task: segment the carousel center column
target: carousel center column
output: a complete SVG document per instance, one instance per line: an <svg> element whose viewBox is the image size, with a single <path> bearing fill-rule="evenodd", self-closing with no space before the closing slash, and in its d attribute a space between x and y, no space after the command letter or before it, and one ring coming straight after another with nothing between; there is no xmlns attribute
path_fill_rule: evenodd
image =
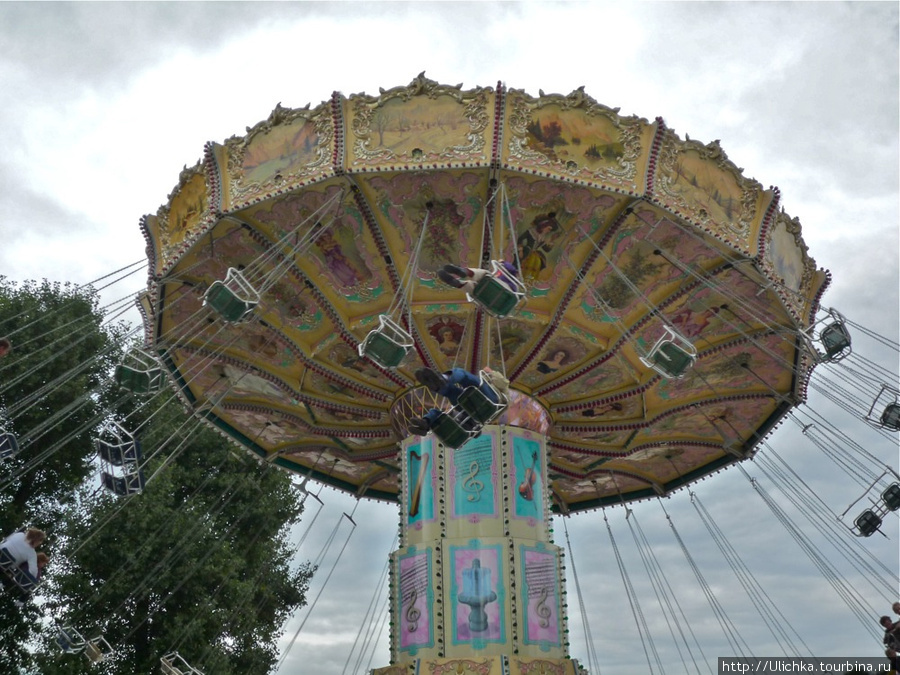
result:
<svg viewBox="0 0 900 675"><path fill-rule="evenodd" d="M391 555L391 666L373 670L374 675L431 674L525 675L531 673L579 675L578 663L568 658L568 647L562 550L551 542L547 483L546 414L519 416L513 404L500 422L532 421L527 428L506 423L484 427L481 435L455 450L444 447L434 435L409 437L402 445L401 547ZM531 399L519 403L538 407Z"/></svg>

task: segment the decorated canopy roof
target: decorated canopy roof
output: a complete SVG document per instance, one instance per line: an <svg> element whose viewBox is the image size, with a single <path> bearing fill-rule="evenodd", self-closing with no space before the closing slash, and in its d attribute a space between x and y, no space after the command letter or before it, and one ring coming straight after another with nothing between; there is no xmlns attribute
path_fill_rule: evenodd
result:
<svg viewBox="0 0 900 675"><path fill-rule="evenodd" d="M152 269L147 337L187 403L212 424L260 456L280 466L365 497L396 501L399 488L398 442L408 435L407 420L434 403L413 378L416 368L493 367L511 380L511 405L499 421L546 433L555 508L568 512L666 493L751 454L755 445L803 395L813 361L798 332L812 323L827 277L807 255L798 224L778 208L779 192L743 176L718 144L680 138L661 121L622 116L578 90L566 96L505 88L444 86L420 75L408 85L368 94L340 95L311 108L275 110L243 135L207 145L203 161L185 170L165 205L143 221ZM494 319L435 274L447 262L479 269L494 259L517 261L528 298L508 318ZM414 348L398 369L384 368L358 354L358 347L385 313L393 316L414 340ZM203 302L210 285L225 278L230 267L240 272L260 301L244 321L228 322ZM644 362L667 329L698 355L680 377L668 377Z"/></svg>

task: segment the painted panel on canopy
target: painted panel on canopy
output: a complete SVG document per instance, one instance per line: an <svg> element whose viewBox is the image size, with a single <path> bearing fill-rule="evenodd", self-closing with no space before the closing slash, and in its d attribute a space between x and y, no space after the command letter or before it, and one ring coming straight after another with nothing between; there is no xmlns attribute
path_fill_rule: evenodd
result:
<svg viewBox="0 0 900 675"><path fill-rule="evenodd" d="M770 393L773 389L779 392L788 393L794 380L793 367L794 342L778 334L758 335L751 340L742 340L709 354L703 354L681 379L662 379L647 391L648 405L654 408L700 399L708 398L712 395L731 395L739 393Z"/></svg>
<svg viewBox="0 0 900 675"><path fill-rule="evenodd" d="M645 490L651 486L647 481L634 476L620 474L612 475L600 470L590 478L581 479L564 476L554 477L554 485L559 484L557 492L565 494L569 503L585 502L635 491Z"/></svg>
<svg viewBox="0 0 900 675"><path fill-rule="evenodd" d="M764 190L757 181L742 176L741 170L732 163L716 141L706 145L693 140L681 141L672 131L666 131L661 145L654 188L656 199L682 213L686 218L702 227L707 228L751 257L755 255L758 235L763 216L774 195L771 191Z"/></svg>
<svg viewBox="0 0 900 675"><path fill-rule="evenodd" d="M385 274L384 265L357 205L343 194L340 185L331 185L323 189L309 189L282 197L245 210L238 215L259 226L271 242L286 242L278 247L291 253L295 264L318 288L331 303L340 306L342 316L351 317L361 310L348 307L344 308L344 303L356 303L368 306L377 303L388 305L392 294L384 291L392 288Z"/></svg>
<svg viewBox="0 0 900 675"><path fill-rule="evenodd" d="M785 303L791 308L797 318L806 321L814 298L818 297L819 290L827 281L827 273L823 270L817 270L815 260L809 257L806 245L802 241L799 219L790 217L782 211L776 215L775 223L766 234L762 266L770 277L783 289L780 295Z"/></svg>
<svg viewBox="0 0 900 675"><path fill-rule="evenodd" d="M652 307L659 307L681 285L690 281L691 277L654 251L660 250L683 265L702 268L706 259L714 252L701 240L685 235L684 230L667 219L653 220L654 227L646 221L657 214L644 208L640 213L630 215L618 229L597 259L593 269L586 277L589 288L580 291L577 297L577 305L586 319L609 326L608 330L621 326L629 326Z"/></svg>
<svg viewBox="0 0 900 675"><path fill-rule="evenodd" d="M546 323L533 313L521 310L508 317L496 322L491 322L489 334L486 338L490 351L490 364L499 364L501 360L501 353L506 366L507 373L512 372L546 330Z"/></svg>
<svg viewBox="0 0 900 675"><path fill-rule="evenodd" d="M359 356L359 352L338 336L332 335L317 346L316 352L312 355L318 360L327 364L328 368L366 385L386 391L393 390L392 383L386 379L384 375L368 358Z"/></svg>
<svg viewBox="0 0 900 675"><path fill-rule="evenodd" d="M605 447L614 448L623 447L633 433L632 429L611 428L602 424L557 424L554 429L554 438L563 441L570 441L575 443L588 442L593 446L598 444Z"/></svg>
<svg viewBox="0 0 900 675"><path fill-rule="evenodd" d="M642 191L648 151L656 126L636 117L620 117L615 110L598 103L583 92L583 87L566 96L554 94L534 98L519 90L510 90L507 95L505 126L510 141L503 150L502 162L528 169L537 169L574 179L590 181L634 192Z"/></svg>
<svg viewBox="0 0 900 675"><path fill-rule="evenodd" d="M764 305L757 293L762 290L744 275L732 269L723 271L713 278L714 288L704 285L696 286L689 292L665 307L664 314L668 323L682 336L695 344L698 350L752 333L764 328L785 325L792 327L785 315L777 316L770 301Z"/></svg>
<svg viewBox="0 0 900 675"><path fill-rule="evenodd" d="M291 406L297 403L290 386L286 383L262 371L255 371L250 364L223 355L184 348L177 348L168 352L178 366L179 372L196 399L202 402L217 399L223 396L226 401L253 401L261 404Z"/></svg>
<svg viewBox="0 0 900 675"><path fill-rule="evenodd" d="M487 193L487 174L468 170L435 173L417 172L379 175L360 180L360 185L373 210L399 276L405 270L418 243L427 214L428 224L415 272L420 284L414 291L414 300L445 301L460 297L461 292L436 280L436 271L448 263L478 266L480 258L484 200Z"/></svg>
<svg viewBox="0 0 900 675"><path fill-rule="evenodd" d="M572 445L563 446L555 445L552 450L552 462L559 467L565 467L581 474L588 474L592 468L596 468L609 460L611 456L618 454L620 448L601 448L597 447L585 448Z"/></svg>
<svg viewBox="0 0 900 675"><path fill-rule="evenodd" d="M494 92L489 88L477 88L465 91L428 80L422 74L406 86L397 87L382 92L378 97L355 93L342 101L347 154L347 168L351 170L382 165L456 164L460 162L488 162L494 113Z"/></svg>
<svg viewBox="0 0 900 675"><path fill-rule="evenodd" d="M427 350L438 365L440 370L448 370L454 366L467 367L468 356L473 337L473 327L471 307L466 313L453 310L460 306L454 305L446 305L440 307L440 312L435 314L420 315L416 317L422 329L419 334L424 338Z"/></svg>
<svg viewBox="0 0 900 675"><path fill-rule="evenodd" d="M296 416L268 409L234 407L227 405L216 408L214 412L221 419L239 430L254 443L269 452L286 444L293 444L314 438L309 425Z"/></svg>
<svg viewBox="0 0 900 675"><path fill-rule="evenodd" d="M747 440L775 410L777 403L772 397L761 396L747 399L733 400L714 400L660 416L648 428L640 430L632 440L631 445L638 446L652 441L665 440L702 440L714 443L723 443L723 435L726 441Z"/></svg>
<svg viewBox="0 0 900 675"><path fill-rule="evenodd" d="M312 110L282 108L279 103L267 119L257 124L243 137L233 137L225 141L225 145L211 144L211 151L216 159L223 212L280 190L287 190L320 178L329 172L335 137L330 102L324 102Z"/></svg>
<svg viewBox="0 0 900 675"><path fill-rule="evenodd" d="M597 403L578 402L580 408L563 411L554 410L554 416L558 421L587 422L596 422L607 423L625 421L636 421L642 419L644 415L644 397L638 392L634 392L629 396L612 400L603 400L607 396L597 396Z"/></svg>
<svg viewBox="0 0 900 675"><path fill-rule="evenodd" d="M625 198L585 187L556 182L542 178L512 176L505 179L512 221L516 235L517 252L521 268L521 275L529 287L529 307L555 310L558 297L550 290L567 288L577 281L570 261L582 261L590 252L592 246L586 237L595 237L608 226L620 200ZM507 248L504 255L512 260L512 251Z"/></svg>
<svg viewBox="0 0 900 675"><path fill-rule="evenodd" d="M204 169L203 165L197 164L193 168L182 171L179 182L166 206L162 206L158 211L156 224L158 233L157 243L164 266L168 265L188 243L192 236L196 236L196 231L206 226L211 216Z"/></svg>
<svg viewBox="0 0 900 675"><path fill-rule="evenodd" d="M331 377L317 370L308 367L300 377L299 386L299 392L315 397L338 402L361 402L366 405L388 407L383 392L376 392L369 388L355 385L352 377L345 380L336 376Z"/></svg>
<svg viewBox="0 0 900 675"><path fill-rule="evenodd" d="M517 376L516 381L535 389L549 382L555 381L577 369L579 365L595 358L605 351L605 344L599 344L581 332L572 329L568 324L563 324L553 335L540 350L524 371Z"/></svg>
<svg viewBox="0 0 900 675"><path fill-rule="evenodd" d="M588 396L599 398L622 392L630 388L641 380L645 369L638 370L621 354L622 344L618 343L609 347L614 351L611 355L607 353L601 354L599 358L587 364L577 377L559 387L546 391L540 389L536 392L554 405L560 405L565 402L576 402Z"/></svg>
<svg viewBox="0 0 900 675"><path fill-rule="evenodd" d="M619 468L627 471L636 469L656 477L657 481L662 484L667 483L707 465L711 462L720 458L725 454L721 447L688 443L674 444L665 443L661 445L649 445L645 447L638 447L626 456L609 463L608 468Z"/></svg>
<svg viewBox="0 0 900 675"><path fill-rule="evenodd" d="M342 448L329 445L319 436L318 441L305 447L294 450L286 450L283 455L288 459L294 459L301 462L304 466L315 467L315 471L320 475L320 480L330 484L335 484L341 481L357 486L362 485L366 478L372 476L372 464L368 462L354 462L350 460L350 454ZM395 494L399 493L399 468L394 471L390 471L385 477L372 484L370 488L381 490Z"/></svg>

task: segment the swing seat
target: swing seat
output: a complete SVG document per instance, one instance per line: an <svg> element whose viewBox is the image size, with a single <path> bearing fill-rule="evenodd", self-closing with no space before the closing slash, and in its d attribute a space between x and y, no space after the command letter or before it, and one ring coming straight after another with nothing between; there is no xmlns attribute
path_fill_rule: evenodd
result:
<svg viewBox="0 0 900 675"><path fill-rule="evenodd" d="M202 672L190 666L184 658L177 652L173 652L163 656L160 660L161 664L161 672L165 675L204 675Z"/></svg>
<svg viewBox="0 0 900 675"><path fill-rule="evenodd" d="M75 654L79 653L85 649L87 643L77 630L69 626L67 626L59 629L56 639L57 646L65 653Z"/></svg>
<svg viewBox="0 0 900 675"><path fill-rule="evenodd" d="M666 332L655 344L648 354L640 357L641 362L664 377L671 379L681 378L696 360L697 352L693 345L670 327L666 327Z"/></svg>
<svg viewBox="0 0 900 675"><path fill-rule="evenodd" d="M877 531L882 523L882 519L871 510L866 509L854 521L855 526L859 530L860 536L869 537Z"/></svg>
<svg viewBox="0 0 900 675"><path fill-rule="evenodd" d="M900 507L900 483L895 482L887 487L882 494L882 500L889 511L897 511Z"/></svg>
<svg viewBox="0 0 900 675"><path fill-rule="evenodd" d="M154 357L143 350L135 349L130 352L116 368L114 372L114 379L120 386L134 393L142 395L154 393L161 388L163 381L162 370Z"/></svg>
<svg viewBox="0 0 900 675"><path fill-rule="evenodd" d="M146 485L146 479L142 470L138 470L134 473L127 473L121 476L116 476L105 472L101 473L101 481L104 487L118 496L127 496L141 493Z"/></svg>
<svg viewBox="0 0 900 675"><path fill-rule="evenodd" d="M483 370L479 374L481 384L477 387L468 387L458 396L457 405L470 418L482 426L491 422L505 410L508 404L504 396L486 380ZM483 392L483 387L489 388L497 398L496 403Z"/></svg>
<svg viewBox="0 0 900 675"><path fill-rule="evenodd" d="M388 369L397 368L415 344L410 335L387 315L380 315L378 328L373 329L358 347L358 352L361 357L366 357L382 367Z"/></svg>
<svg viewBox="0 0 900 675"><path fill-rule="evenodd" d="M139 441L132 439L117 443L112 441L101 439L96 439L94 443L97 452L101 459L114 466L122 466L127 462L141 463L142 457Z"/></svg>
<svg viewBox="0 0 900 675"><path fill-rule="evenodd" d="M112 653L112 649L105 639L100 637L87 641L84 650L85 657L92 664L96 664L104 661L106 657Z"/></svg>
<svg viewBox="0 0 900 675"><path fill-rule="evenodd" d="M834 361L839 360L849 353L848 349L851 345L850 335L842 321L837 321L823 328L820 334L820 340L823 347L825 349L824 360L829 361Z"/></svg>
<svg viewBox="0 0 900 675"><path fill-rule="evenodd" d="M214 281L207 290L204 297L204 305L209 307L228 323L236 323L246 320L252 313L261 300L259 294L237 269L229 267L224 281Z"/></svg>
<svg viewBox="0 0 900 675"><path fill-rule="evenodd" d="M0 459L5 459L10 458L17 454L19 450L18 442L15 435L9 432L6 432L0 429Z"/></svg>
<svg viewBox="0 0 900 675"><path fill-rule="evenodd" d="M98 438L94 440L94 446L101 460L112 466L120 467L128 463L139 463L143 460L139 441L120 424L114 422L107 425L101 432Z"/></svg>
<svg viewBox="0 0 900 675"><path fill-rule="evenodd" d="M900 431L900 403L893 402L887 405L881 415L880 420L882 426L896 431Z"/></svg>
<svg viewBox="0 0 900 675"><path fill-rule="evenodd" d="M445 446L455 450L461 447L469 440L474 437L472 431L466 429L460 422L448 413L442 412L438 417L431 429L434 434L441 442Z"/></svg>
<svg viewBox="0 0 900 675"><path fill-rule="evenodd" d="M491 274L484 276L474 287L472 293L468 296L469 300L479 305L488 313L497 318L504 318L508 316L525 296L525 286L520 280L512 276L498 261L493 260ZM514 288L509 287L508 283L512 283Z"/></svg>

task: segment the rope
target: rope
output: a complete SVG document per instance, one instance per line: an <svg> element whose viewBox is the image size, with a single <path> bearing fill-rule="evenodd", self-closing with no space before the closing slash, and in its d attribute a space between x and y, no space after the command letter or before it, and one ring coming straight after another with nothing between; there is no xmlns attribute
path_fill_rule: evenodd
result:
<svg viewBox="0 0 900 675"><path fill-rule="evenodd" d="M585 642L588 653L589 670L599 675L601 671L589 622L587 610L578 576L573 552L567 526L567 518L563 516L562 521L563 521L566 545L571 566L573 579L575 583L583 626L585 634Z"/></svg>
<svg viewBox="0 0 900 675"><path fill-rule="evenodd" d="M310 605L307 613L288 645L285 649L275 669L275 673L279 672L287 656L295 643L297 638L311 615L335 569L342 556L351 537L356 528L356 523L351 519L360 501L357 501L350 515L343 513L327 542L322 554L315 564L318 567L325 552L333 540L339 526L343 520L343 518L347 518L351 523L351 528L344 543L315 598Z"/></svg>
<svg viewBox="0 0 900 675"><path fill-rule="evenodd" d="M650 675L654 673L653 666L648 649L648 643L660 672L664 674L663 666L651 637L636 594L632 585L626 568L623 562L604 508L604 520L606 524L610 540L627 596L647 662ZM645 633L648 638L645 642Z"/></svg>

